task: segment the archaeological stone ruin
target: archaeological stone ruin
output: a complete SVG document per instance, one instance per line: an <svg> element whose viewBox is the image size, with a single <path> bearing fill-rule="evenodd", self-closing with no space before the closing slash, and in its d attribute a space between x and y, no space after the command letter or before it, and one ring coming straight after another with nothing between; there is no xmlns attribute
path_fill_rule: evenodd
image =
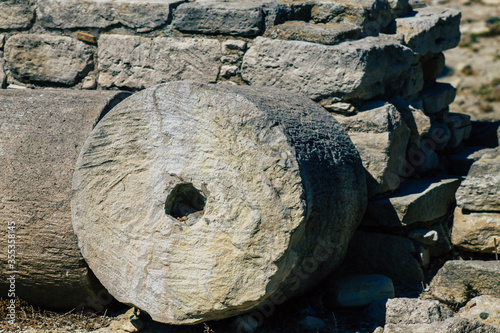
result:
<svg viewBox="0 0 500 333"><path fill-rule="evenodd" d="M415 0L167 0L123 1L77 0L10 0L0 2L0 221L6 226L15 223L17 295L34 305L66 311L85 308L100 311L116 300L145 312L156 322L179 325L248 316L240 331L258 331L255 317L265 304L279 305L320 288L322 302L332 309L365 306L369 317L387 332L459 331L495 332L500 329L500 311L486 319L470 312L475 305L500 309L500 241L500 152L497 143L469 144L475 129L468 114L449 112L457 89L438 80L446 64L443 52L459 45L461 12ZM0 262L7 268L8 228L0 229ZM9 286L7 269L0 271L2 298Z"/></svg>

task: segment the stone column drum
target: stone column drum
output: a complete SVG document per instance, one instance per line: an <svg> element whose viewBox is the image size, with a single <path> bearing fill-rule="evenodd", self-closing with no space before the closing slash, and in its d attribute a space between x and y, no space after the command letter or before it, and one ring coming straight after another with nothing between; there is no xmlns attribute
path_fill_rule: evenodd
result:
<svg viewBox="0 0 500 333"><path fill-rule="evenodd" d="M109 112L95 128L86 142L76 165L73 181L72 216L82 254L100 281L119 301L136 306L149 313L154 320L173 324L190 324L232 316L250 310L266 301L278 302L302 292L338 267L345 255L347 244L360 220L366 206L366 185L360 157L346 133L329 113L310 100L297 94L272 88L221 86L190 82L173 82L152 87L137 93Z"/></svg>
<svg viewBox="0 0 500 333"><path fill-rule="evenodd" d="M111 108L130 94L121 92L54 90L0 90L0 225L0 287L5 298L11 285L6 278L15 275L15 294L34 305L64 309L101 309L111 301L111 297L89 270L80 253L71 222L71 186L73 169L82 146L97 121ZM15 262L7 262L8 240L15 253Z"/></svg>

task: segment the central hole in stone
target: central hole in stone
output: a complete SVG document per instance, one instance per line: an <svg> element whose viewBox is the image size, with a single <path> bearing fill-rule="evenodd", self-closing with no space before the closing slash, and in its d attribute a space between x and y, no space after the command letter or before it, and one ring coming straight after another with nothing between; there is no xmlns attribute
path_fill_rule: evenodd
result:
<svg viewBox="0 0 500 333"><path fill-rule="evenodd" d="M192 217L202 217L206 199L191 183L185 183L183 184L177 184L167 197L165 205L165 213L179 220L186 220Z"/></svg>

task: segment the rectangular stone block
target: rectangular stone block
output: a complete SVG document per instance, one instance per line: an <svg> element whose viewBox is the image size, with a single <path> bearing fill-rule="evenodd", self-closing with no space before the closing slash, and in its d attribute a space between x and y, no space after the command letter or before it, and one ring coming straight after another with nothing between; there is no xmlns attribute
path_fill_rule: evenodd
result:
<svg viewBox="0 0 500 333"><path fill-rule="evenodd" d="M419 55L426 55L428 52L437 53L456 47L460 40L460 32L459 27L461 15L460 11L455 9L438 7L425 7L416 9L416 14L413 16L396 19L397 28L395 32L404 34L406 45Z"/></svg>
<svg viewBox="0 0 500 333"><path fill-rule="evenodd" d="M13 77L22 82L37 83L50 83L69 86L77 83L83 76L87 72L93 68L93 53L91 48L84 43L73 38L65 36L57 36L46 34L17 34L8 39L5 46L5 59Z"/></svg>
<svg viewBox="0 0 500 333"><path fill-rule="evenodd" d="M466 178L461 185L456 193L457 205L462 208L472 211L489 212L500 212L500 148L498 147L486 153L477 161L473 164Z"/></svg>
<svg viewBox="0 0 500 333"><path fill-rule="evenodd" d="M454 221L452 235L452 241L455 246L463 250L471 252L489 253L494 255L495 251L500 252L500 213L490 212L478 212L464 213L462 209L457 207L454 214Z"/></svg>
<svg viewBox="0 0 500 333"><path fill-rule="evenodd" d="M216 1L205 0L180 5L175 11L174 15L173 26L179 30L185 32L211 34L223 34L247 36L255 36L261 32L264 24L264 16L261 7L261 3L254 1L235 1L220 3Z"/></svg>
<svg viewBox="0 0 500 333"><path fill-rule="evenodd" d="M387 86L396 81L409 69L414 53L408 48L402 45L372 37L365 38L354 42L345 42L332 46L296 41L275 40L259 37L245 54L242 66L242 78L252 85L272 86L302 93L313 99L327 98L333 96L348 98L359 98L368 99L385 92Z"/></svg>
<svg viewBox="0 0 500 333"><path fill-rule="evenodd" d="M34 9L28 1L20 1L16 2L10 1L2 1L0 4L0 30L15 29L26 29L30 27L32 22L34 18Z"/></svg>
<svg viewBox="0 0 500 333"><path fill-rule="evenodd" d="M456 178L450 178L439 180L410 180L402 184L398 190L390 197L369 202L367 209L367 213L371 218L373 225L388 227L397 227L406 226L418 222L425 222L434 220L445 215L450 209L455 201L455 192L460 184L460 179Z"/></svg>
<svg viewBox="0 0 500 333"><path fill-rule="evenodd" d="M127 0L104 1L100 0L83 0L77 1L55 0L39 0L37 15L42 26L46 28L68 29L77 28L105 28L117 24L121 24L131 28L138 29L151 30L159 27L167 23L172 8L187 0L143 0L139 1Z"/></svg>
<svg viewBox="0 0 500 333"><path fill-rule="evenodd" d="M164 82L178 80L191 80L203 82L215 82L219 71L221 52L220 42L214 39L176 38L168 38L162 37L151 39L134 36L116 35L101 35L98 41L99 73L98 83L103 87L120 87L132 89L140 89Z"/></svg>

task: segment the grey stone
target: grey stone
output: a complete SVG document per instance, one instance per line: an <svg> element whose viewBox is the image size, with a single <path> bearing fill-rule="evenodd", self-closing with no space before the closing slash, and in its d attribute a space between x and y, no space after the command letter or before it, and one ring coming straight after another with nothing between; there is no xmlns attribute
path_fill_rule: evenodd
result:
<svg viewBox="0 0 500 333"><path fill-rule="evenodd" d="M364 37L361 27L342 23L328 23L324 24L320 23L315 24L313 23L301 21L288 21L281 24L277 25L266 31L265 36L274 39L303 41L323 44L328 45L334 45L342 42L359 39Z"/></svg>
<svg viewBox="0 0 500 333"><path fill-rule="evenodd" d="M445 215L455 203L455 193L460 183L460 179L456 178L445 178L441 179L433 178L428 179L410 180L403 183L390 197L376 200L370 201L367 209L367 213L372 219L374 225L389 227L398 227L410 225L417 222L424 222L434 220Z"/></svg>
<svg viewBox="0 0 500 333"><path fill-rule="evenodd" d="M399 91L399 93L403 98L417 94L423 89L424 83L424 75L421 64L418 63L411 66L407 73L406 79L402 87Z"/></svg>
<svg viewBox="0 0 500 333"><path fill-rule="evenodd" d="M445 67L445 55L441 52L436 54L430 53L420 58L421 65L423 70L424 80L426 82L431 82L439 77L443 71Z"/></svg>
<svg viewBox="0 0 500 333"><path fill-rule="evenodd" d="M450 129L450 139L448 143L448 148L457 148L464 141L470 137L471 132L472 128L471 121L471 116L466 114L452 113L448 113L444 116L444 120Z"/></svg>
<svg viewBox="0 0 500 333"><path fill-rule="evenodd" d="M460 40L460 32L459 27L461 15L460 11L455 9L438 7L427 7L417 9L414 16L400 18L396 19L397 33L402 33L405 37L406 45L410 47L414 52L420 55L424 55L430 52L437 53L456 47Z"/></svg>
<svg viewBox="0 0 500 333"><path fill-rule="evenodd" d="M211 34L222 34L246 36L253 36L257 35L261 32L264 25L264 15L261 7L262 3L255 1L231 1L222 3L215 0L198 0L198 1L182 4L174 12L173 26L179 30L185 32Z"/></svg>
<svg viewBox="0 0 500 333"><path fill-rule="evenodd" d="M458 248L471 252L489 253L492 254L500 252L500 213L488 212L482 212L478 213L474 212L468 213L464 213L462 209L457 207L455 211L452 235L453 244Z"/></svg>
<svg viewBox="0 0 500 333"><path fill-rule="evenodd" d="M445 149L449 144L452 137L452 133L448 126L438 121L432 121L430 131L424 135L427 143L432 145L433 150L438 151Z"/></svg>
<svg viewBox="0 0 500 333"><path fill-rule="evenodd" d="M215 82L219 71L219 62L221 55L220 44L219 40L187 38L182 39L161 37L151 39L134 36L114 35L101 35L99 39L99 47L98 51L99 63L98 67L99 73L98 84L103 87L125 87L133 89L142 89L162 82L180 80L194 80L202 82Z"/></svg>
<svg viewBox="0 0 500 333"><path fill-rule="evenodd" d="M93 53L91 48L84 43L70 37L62 36L56 36L45 34L36 34L24 35L14 35L7 40L5 47L5 56L8 67L13 77L22 82L53 83L67 86L76 84L93 66Z"/></svg>
<svg viewBox="0 0 500 333"><path fill-rule="evenodd" d="M53 29L96 28L105 28L117 24L121 24L130 28L151 30L165 25L173 8L186 0L164 0L160 1L152 0L131 1L126 0L114 1L88 0L75 1L55 0L39 0L37 13L38 19L43 27Z"/></svg>
<svg viewBox="0 0 500 333"><path fill-rule="evenodd" d="M456 194L457 204L460 207L472 211L489 211L500 212L500 148L497 147L483 155L478 161L474 162L467 176L458 189Z"/></svg>
<svg viewBox="0 0 500 333"><path fill-rule="evenodd" d="M30 27L34 19L34 15L35 11L33 6L31 5L29 1L24 1L4 1L0 2L0 30L17 29L26 29Z"/></svg>
<svg viewBox="0 0 500 333"><path fill-rule="evenodd" d="M360 112L353 116L348 117L340 116L335 117L339 122L348 132L353 142L360 153L367 175L368 196L371 197L377 194L383 193L394 190L400 185L400 172L404 167L406 161L405 157L407 144L410 132L397 109L391 104L384 104L369 110Z"/></svg>
<svg viewBox="0 0 500 333"><path fill-rule="evenodd" d="M415 174L420 174L424 175L428 173L433 171L439 167L439 157L434 150L436 146L434 142L429 140L425 138L418 138L418 140L410 142L407 152L407 164L404 172L402 172L405 178L409 178Z"/></svg>
<svg viewBox="0 0 500 333"><path fill-rule="evenodd" d="M453 316L453 311L440 303L436 300L422 300L414 298L395 298L387 300L386 306L386 314L385 318L387 324L431 324L435 322L443 321Z"/></svg>
<svg viewBox="0 0 500 333"><path fill-rule="evenodd" d="M275 40L259 37L253 43L244 56L242 67L242 78L252 85L272 86L302 93L314 99L328 98L333 96L351 98L363 98L368 99L384 92L386 86L394 82L409 69L413 55L410 49L392 42L381 41L377 38L371 37L365 38L359 41L347 42L332 46L323 45L299 41L291 41Z"/></svg>
<svg viewBox="0 0 500 333"><path fill-rule="evenodd" d="M457 304L462 305L475 296L484 295L488 295L496 297L500 297L500 290L498 287L500 284L500 261L468 261L452 260L446 262L433 279L429 287L425 292L424 297L438 300L450 304Z"/></svg>
<svg viewBox="0 0 500 333"><path fill-rule="evenodd" d="M391 279L383 275L377 274L363 275L357 274L359 275L348 275L335 279L331 284L327 293L327 299L328 305L336 307L350 307L365 306L377 301L385 300L394 297L395 293L393 284Z"/></svg>
<svg viewBox="0 0 500 333"><path fill-rule="evenodd" d="M350 1L348 0L339 0L337 1L316 1L312 2L311 15L311 21L317 23L347 23L361 27L364 34L370 36L377 36L381 31L385 29L392 19L390 8L383 3L375 0Z"/></svg>
<svg viewBox="0 0 500 333"><path fill-rule="evenodd" d="M470 320L474 320L479 321L492 326L500 331L500 298L486 295L476 297L471 300L462 308L459 311L456 315L456 317L465 318Z"/></svg>
<svg viewBox="0 0 500 333"><path fill-rule="evenodd" d="M438 333L451 333L449 332L458 333L498 333L498 330L491 326L480 322L476 320L470 320L462 318L450 318L442 322L437 322L430 324L388 324L384 326L383 333L427 333L431 332Z"/></svg>
<svg viewBox="0 0 500 333"><path fill-rule="evenodd" d="M432 114L436 113L445 109L454 101L456 94L456 89L452 85L445 83L436 83L431 86L427 87L422 91L420 95L422 99L423 109L426 114Z"/></svg>
<svg viewBox="0 0 500 333"><path fill-rule="evenodd" d="M326 99L321 101L320 100L319 104L329 111L338 114L350 116L354 115L358 112L357 111L356 107L350 103L344 102L336 101L336 99Z"/></svg>
<svg viewBox="0 0 500 333"><path fill-rule="evenodd" d="M362 217L366 203L366 186L360 157L347 134L329 113L312 101L297 94L270 88L212 85L190 82L171 82L136 93L111 111L96 126L86 142L75 168L72 205L73 223L83 256L97 277L119 301L143 309L156 321L179 324L193 323L237 315L269 302L276 296L282 300L304 291L332 272L343 261L348 242Z"/></svg>
<svg viewBox="0 0 500 333"><path fill-rule="evenodd" d="M229 65L223 65L222 67L221 65L220 76L220 77L227 78L237 75L239 69L237 66L233 65L227 66Z"/></svg>
<svg viewBox="0 0 500 333"><path fill-rule="evenodd" d="M372 232L360 231L358 230L351 241L345 262L349 264L349 268L354 272L365 274L381 274L387 276L396 284L420 284L424 279L424 275L419 261L415 258L416 254L416 250L412 241L405 237L395 235Z"/></svg>
<svg viewBox="0 0 500 333"><path fill-rule="evenodd" d="M245 51L247 48L247 41L230 39L225 41L222 44L222 51L224 54L228 54L235 51Z"/></svg>
<svg viewBox="0 0 500 333"><path fill-rule="evenodd" d="M111 302L112 298L89 271L80 253L72 226L70 206L72 173L81 147L97 121L108 109L129 95L128 93L98 91L9 89L0 91L2 110L0 114L0 167L2 171L0 178L0 222L4 227L0 232L0 245L7 250L7 226L14 221L18 259L15 266L16 274L16 295L36 306L65 309L100 309ZM8 264L6 255L0 258L0 264L5 268L0 271L0 290L7 290Z"/></svg>

